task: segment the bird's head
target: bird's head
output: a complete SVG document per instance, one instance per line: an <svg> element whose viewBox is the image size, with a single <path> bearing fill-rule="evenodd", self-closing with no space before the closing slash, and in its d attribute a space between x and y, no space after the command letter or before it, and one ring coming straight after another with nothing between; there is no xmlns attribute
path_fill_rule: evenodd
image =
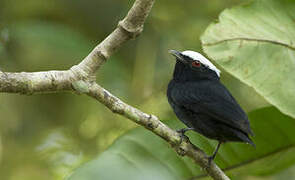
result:
<svg viewBox="0 0 295 180"><path fill-rule="evenodd" d="M174 50L170 50L169 53L176 57L177 62L176 63L174 74L174 78L186 79L188 80L192 78L194 79L213 78L218 78L219 80L220 74L220 70L215 67L208 59L201 54L197 52L191 51L189 50L181 52Z"/></svg>

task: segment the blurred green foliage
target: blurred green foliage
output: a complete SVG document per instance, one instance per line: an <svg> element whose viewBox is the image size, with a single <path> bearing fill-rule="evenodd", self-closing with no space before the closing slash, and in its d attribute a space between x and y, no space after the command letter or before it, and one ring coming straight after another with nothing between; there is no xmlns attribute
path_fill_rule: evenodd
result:
<svg viewBox="0 0 295 180"><path fill-rule="evenodd" d="M118 137L128 130L137 126L124 118L114 114L95 101L85 96L79 96L67 93L26 96L13 94L0 94L0 180L10 180L61 179L69 174L73 168L103 152ZM35 71L57 69L66 69L79 62L102 40L115 28L119 20L123 18L134 1L112 0L90 0L86 1L78 0L0 0L0 69L4 71ZM98 82L104 87L125 101L149 113L153 113L163 119L171 119L175 117L167 102L165 93L167 84L171 77L174 61L167 53L167 49L176 49L180 50L189 49L201 51L201 46L199 38L209 24L216 19L222 10L247 1L243 0L162 0L156 2L147 21L142 35L135 40L127 43L114 55L107 62L97 74ZM222 79L245 109L251 110L268 104L249 87L244 85L227 73L222 73ZM253 93L252 98L243 96L244 92Z"/></svg>
<svg viewBox="0 0 295 180"><path fill-rule="evenodd" d="M142 180L148 180L152 179L163 180L193 179L193 177L202 177L206 174L198 165L197 167L190 158L186 157L177 156L174 150L170 147L159 137L141 127L130 131L116 140L110 147L98 157L75 170L68 180L94 180L98 179L109 180L115 179ZM253 111L249 114L255 134L254 141L256 148L246 144L238 143L225 143L221 148L215 160L214 160L222 169L226 169L227 175L234 179L246 179L244 177L273 174L295 163L295 156L294 152L295 140L295 135L293 129L295 125L294 119L283 114L273 107L266 107ZM204 137L197 133L192 132L188 132L191 141L203 150L209 154L213 152L218 142ZM178 128L184 125L176 119L165 121L171 128Z"/></svg>

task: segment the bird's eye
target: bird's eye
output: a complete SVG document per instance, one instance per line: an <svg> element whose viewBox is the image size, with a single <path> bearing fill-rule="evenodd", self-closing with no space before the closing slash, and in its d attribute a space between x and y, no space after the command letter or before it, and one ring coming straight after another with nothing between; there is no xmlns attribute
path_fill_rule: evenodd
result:
<svg viewBox="0 0 295 180"><path fill-rule="evenodd" d="M193 67L200 67L201 65L202 64L198 61L193 61L192 64Z"/></svg>

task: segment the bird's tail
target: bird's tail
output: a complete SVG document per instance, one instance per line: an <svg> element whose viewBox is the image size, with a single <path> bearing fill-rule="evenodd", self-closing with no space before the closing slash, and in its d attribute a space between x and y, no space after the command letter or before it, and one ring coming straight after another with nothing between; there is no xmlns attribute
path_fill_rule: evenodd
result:
<svg viewBox="0 0 295 180"><path fill-rule="evenodd" d="M256 148L256 146L252 140L248 137L247 136L247 140L245 142L251 145L255 148Z"/></svg>
<svg viewBox="0 0 295 180"><path fill-rule="evenodd" d="M252 140L250 138L248 134L244 133L240 133L238 136L240 140L246 143L252 145L255 149L256 147L256 146Z"/></svg>

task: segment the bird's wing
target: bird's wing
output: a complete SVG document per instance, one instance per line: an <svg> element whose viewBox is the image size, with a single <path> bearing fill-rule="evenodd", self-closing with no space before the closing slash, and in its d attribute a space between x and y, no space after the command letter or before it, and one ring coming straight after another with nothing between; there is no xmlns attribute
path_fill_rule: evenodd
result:
<svg viewBox="0 0 295 180"><path fill-rule="evenodd" d="M214 83L210 83L209 81L202 81L202 82L178 84L179 87L175 88L171 91L171 97L174 102L175 103L197 113L207 114L216 120L228 125L229 126L240 130L248 134L253 134L250 128L248 118L246 114L239 105L229 92L222 84L218 82Z"/></svg>

